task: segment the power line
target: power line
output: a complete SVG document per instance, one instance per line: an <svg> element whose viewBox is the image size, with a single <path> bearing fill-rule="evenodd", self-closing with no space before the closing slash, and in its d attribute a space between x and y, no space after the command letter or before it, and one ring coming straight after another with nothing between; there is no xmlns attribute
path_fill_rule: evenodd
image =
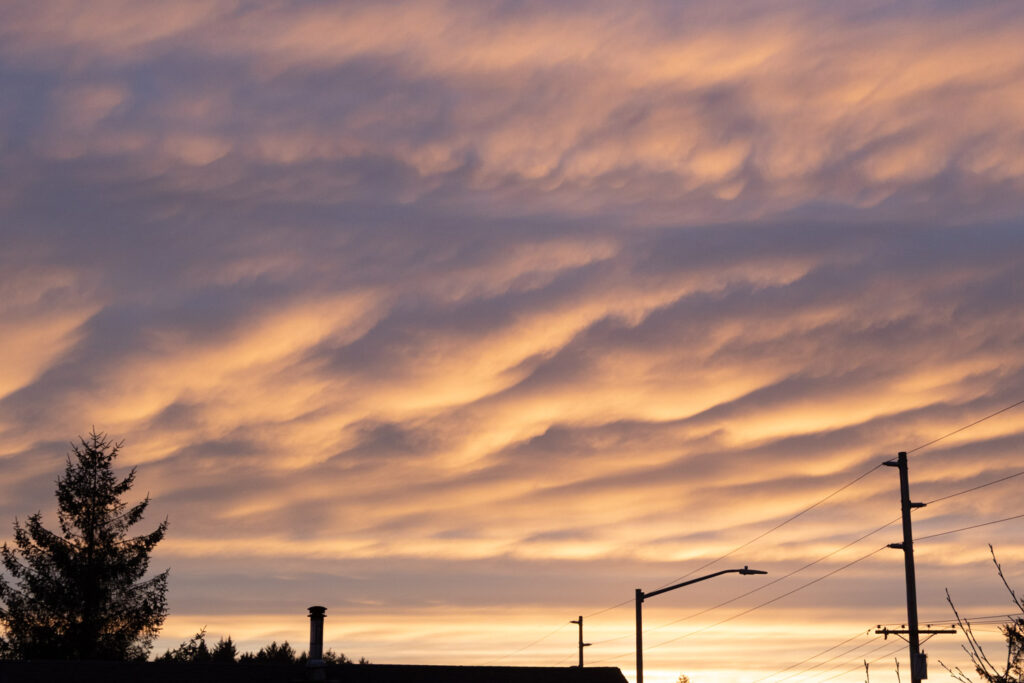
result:
<svg viewBox="0 0 1024 683"><path fill-rule="evenodd" d="M801 510L769 529L718 557L692 570L684 575L663 584L660 588L667 586L687 578L693 574L714 564L726 558L761 539L786 525L827 501L883 466L882 462L859 475L853 479L807 507ZM633 603L633 599L629 599L586 615L587 619ZM733 599L739 599L751 593L747 592ZM729 604L730 601L721 605ZM594 644L601 642L610 642L606 640Z"/></svg>
<svg viewBox="0 0 1024 683"><path fill-rule="evenodd" d="M686 634L681 635L651 646L647 649L653 649L692 636L733 620L769 605L817 583L870 557L887 548L887 546L882 546L842 566L776 597L742 611L718 622Z"/></svg>
<svg viewBox="0 0 1024 683"><path fill-rule="evenodd" d="M887 547L883 546L871 552L819 577L797 587L789 591L713 624L694 631L651 646L651 650L710 629L733 620L769 605L821 581L874 555Z"/></svg>
<svg viewBox="0 0 1024 683"><path fill-rule="evenodd" d="M692 636L706 631L731 621L774 603L819 582L864 560L869 558L887 548L889 546L880 546L880 547L829 572L775 597L712 624L650 646L648 649L654 649ZM628 652L622 654L594 661L595 664L623 658L632 654Z"/></svg>
<svg viewBox="0 0 1024 683"><path fill-rule="evenodd" d="M815 565L875 534L887 528L902 518L897 516L896 518L825 555L763 585L729 599L725 601L675 620L645 630L644 633L649 633L694 618L725 606L745 597L763 590L810 567ZM882 465L881 464L867 471L819 501L758 536L717 559L704 565L679 578L684 579L696 571L706 567L765 536L829 499L844 489L850 486L866 476ZM1014 477L1024 475L1024 470L1015 474L975 487L954 493L931 501L932 503L941 501L1005 481ZM598 645L625 639L632 636L627 634L622 636L596 641L592 644ZM599 614L632 603L632 600L627 600L618 604L595 613L593 614ZM955 533L960 530L953 530L938 535ZM785 597L796 591L792 591L779 597ZM808 583L795 590L800 590L804 587L812 584ZM916 540L924 540L932 536L926 536ZM992 524L997 522L989 522L988 524ZM963 431L963 427L958 431ZM693 633L698 633L702 631L697 631ZM966 527L965 529L975 527Z"/></svg>
<svg viewBox="0 0 1024 683"><path fill-rule="evenodd" d="M515 655L541 642L554 635L566 627L570 622L566 622L554 630L549 633L514 651L494 659L488 661L485 665L489 665Z"/></svg>
<svg viewBox="0 0 1024 683"><path fill-rule="evenodd" d="M774 526L717 558L706 563L677 578L667 582L658 588L667 586L687 578L693 574L714 564L730 556L736 552L752 544L788 524L827 501L883 466L884 463L880 463L829 494ZM1015 407L1024 404L1024 400L1021 400L910 450L908 454L918 451L956 434L962 432ZM1024 475L1024 470L1013 475L931 501L937 502L995 484L1017 476ZM626 600L613 606L594 612L591 617L632 603L632 600ZM732 599L738 599L769 586L780 579L776 579L768 584ZM864 536L860 540L892 524L892 522ZM731 600L718 606L728 605ZM717 608L716 606L705 611ZM826 559L829 555L820 559Z"/></svg>
<svg viewBox="0 0 1024 683"><path fill-rule="evenodd" d="M858 656L858 658L865 658L875 653L884 648L891 646L891 642L884 641L883 642ZM844 665L844 662L834 664L823 671L817 673L820 675L832 671ZM854 670L844 670L827 678L821 679L821 681L831 680L835 678L849 673ZM892 652L898 651L901 645L897 645L896 649L891 649L890 651L878 658L887 657ZM799 673L807 673L814 669L808 669ZM871 643L875 642L872 639ZM857 668L862 668L862 664L861 666Z"/></svg>
<svg viewBox="0 0 1024 683"><path fill-rule="evenodd" d="M901 518L897 517L891 521L824 555L784 575L772 580L767 583L718 604L665 624L649 629L652 631L682 622L730 604L738 600L765 589L821 562L887 528Z"/></svg>
<svg viewBox="0 0 1024 683"><path fill-rule="evenodd" d="M688 620L725 606L750 595L766 589L775 584L825 560L834 555L889 527L902 517L897 517L889 522L830 552L825 555L765 584L717 604L673 621L653 627L643 632L648 633ZM928 504L937 502L968 493L1023 475L1024 471L1023 471L974 487L932 500ZM1019 518L1024 515L1017 516L944 532L930 536L921 537L915 540L925 540L933 537L955 533L961 531ZM631 636L627 635L595 642L595 645L623 639ZM633 601L626 601L620 604L627 604Z"/></svg>
<svg viewBox="0 0 1024 683"><path fill-rule="evenodd" d="M752 544L786 525L820 505L864 478L884 465L880 463L855 478L819 500L750 540L740 545L721 556L702 565L692 570L686 574L670 581L658 588L662 588L682 580L701 570L706 568L730 556L736 552Z"/></svg>
<svg viewBox="0 0 1024 683"><path fill-rule="evenodd" d="M890 649L889 651L870 661L869 663L875 663L894 654L904 647L903 643L898 643L895 648ZM824 679L822 679L817 683L825 683L825 682L860 670L863 667L860 665L854 668L846 670ZM869 653L870 654L885 646L883 646L876 648Z"/></svg>
<svg viewBox="0 0 1024 683"><path fill-rule="evenodd" d="M718 562L751 545L821 505L881 467L885 463L880 463L827 495L770 528L724 554L693 569L687 573L660 586L664 587L685 579L697 572ZM726 605L772 585L819 562L885 528L894 522L890 522L882 527L784 576L756 589L749 591L717 605L649 630L653 631L695 617ZM908 455L921 450L1023 404L1023 399L907 451ZM821 580L849 566L845 566L767 602L708 627L713 627L778 600ZM942 501L1023 475L1022 471L991 482L935 499L929 503ZM1021 515L918 538L923 540L1024 517ZM519 649L492 661L497 661L519 653L552 636L568 624L564 624L552 632ZM591 618L630 604L634 601L629 599L591 613L585 618ZM654 646L652 648L706 630L705 628ZM851 563L856 563L876 553L879 549ZM611 642L622 638L611 638L593 644Z"/></svg>
<svg viewBox="0 0 1024 683"><path fill-rule="evenodd" d="M802 675L807 673L847 655L868 645L880 639L879 635L870 639L865 643L859 643L848 649L805 669L794 672L791 674L775 681L775 683L780 683L783 681L788 680L796 676ZM793 666L798 666L809 661L815 657L813 657ZM853 638L844 641L844 644L850 640ZM839 646L834 646L829 650L833 649ZM875 650L870 651L874 652Z"/></svg>
<svg viewBox="0 0 1024 683"><path fill-rule="evenodd" d="M627 600L603 609L597 611L592 613L584 616L588 619L593 617L632 603L634 602L633 599L627 599Z"/></svg>
<svg viewBox="0 0 1024 683"><path fill-rule="evenodd" d="M815 565L852 546L899 521L901 517L897 517L889 522L830 552L780 577L774 579L767 583L715 605L693 613L681 618L645 630L644 633L649 633L696 617L728 605L738 600L766 589L779 582ZM930 504L942 501L996 484L1018 476L1024 475L1024 470L1017 473L974 487L932 500L925 504ZM596 641L594 645L604 644L631 637L627 635ZM976 527L966 527L963 529L947 531L937 535L949 534ZM989 522L979 526L1000 522L1018 518L1012 517L1005 520ZM633 600L627 600L615 607L631 604ZM933 536L925 536L915 540L925 540Z"/></svg>
<svg viewBox="0 0 1024 683"><path fill-rule="evenodd" d="M707 563L668 583L667 585L686 578L694 573L711 565L773 532L833 497L838 493L864 478L884 464L880 463L818 501L768 530L717 559ZM791 591L703 629L651 646L651 649L721 624L790 595L879 552L884 547L877 550ZM825 559L889 526L900 518L896 518L892 521L833 552L765 585L720 604L671 623L677 623L727 604L771 585ZM908 451L908 454L925 448L944 439L966 430L1013 408L1024 404L1024 399ZM922 537L918 541L1024 517L1024 514L1003 519ZM1001 482L1024 473L1022 472L941 498L933 502L946 499Z"/></svg>
<svg viewBox="0 0 1024 683"><path fill-rule="evenodd" d="M928 501L924 504L929 505L934 503L946 500L1000 483L1016 477L1024 475L1024 471L1020 471L1015 473L987 483L983 484Z"/></svg>
<svg viewBox="0 0 1024 683"><path fill-rule="evenodd" d="M709 562L666 584L666 586L683 579L731 555L741 549L748 546L782 527L830 499L847 488L858 482L882 466L881 463L864 472L834 491L773 527L716 559ZM810 567L855 544L892 524L894 520L828 554L758 588L739 595L731 599L678 620L650 629L652 631L692 618L729 604L761 590ZM491 661L495 662L516 654L542 641L560 631L566 625L564 624L545 636L513 652ZM586 615L585 618L590 618L633 603L632 598ZM593 645L616 641L628 637L628 635L594 642Z"/></svg>
<svg viewBox="0 0 1024 683"><path fill-rule="evenodd" d="M573 653L557 661L555 665L556 667L561 666L566 662L570 660L570 659L574 659L577 655Z"/></svg>
<svg viewBox="0 0 1024 683"><path fill-rule="evenodd" d="M635 653L631 651L626 652L621 654L608 657L592 661L592 665L613 661L635 654Z"/></svg>
<svg viewBox="0 0 1024 683"><path fill-rule="evenodd" d="M974 617L963 617L963 621L973 623L1003 623L1007 619L1013 619L1016 615L1008 614L999 614L995 615L986 615ZM936 619L934 620L921 620L921 623L925 623L929 627L936 624L942 624L951 623L951 619ZM881 624L878 626L905 626L904 622L890 622Z"/></svg>
<svg viewBox="0 0 1024 683"><path fill-rule="evenodd" d="M842 550L890 526L901 518L898 517L892 521L811 563L765 585L711 608L693 614L665 625L665 626L694 617L767 587L829 557ZM1017 473L974 487L930 501L928 504L941 501L999 483L1018 476L1024 475L1024 470ZM817 657L845 644L858 636L853 636L802 661L753 682L758 683L772 677L810 661ZM954 533L965 530L1016 519L1024 516L1024 514L1003 519L923 537L915 540L921 540ZM980 624L992 623L996 624L1005 622L1007 618L1013 619L1012 615L990 615L967 620L973 623ZM929 623L936 623L944 621L940 619ZM787 680L788 676L779 681Z"/></svg>
<svg viewBox="0 0 1024 683"><path fill-rule="evenodd" d="M754 681L753 683L759 683L773 677L800 666L849 642L852 640L870 633L870 628L869 630L858 633L809 657L801 661L786 667ZM877 639L877 636L869 641Z"/></svg>
<svg viewBox="0 0 1024 683"><path fill-rule="evenodd" d="M972 625L977 624L986 624L993 625L1002 624L1020 617L1019 615L1009 614L1005 614L1003 615L993 615L971 618L964 617L963 621Z"/></svg>
<svg viewBox="0 0 1024 683"><path fill-rule="evenodd" d="M1024 518L1024 514L1020 514L1014 516L960 528L915 538L916 541L921 541L973 529L996 524L1017 519Z"/></svg>
<svg viewBox="0 0 1024 683"><path fill-rule="evenodd" d="M969 424L965 425L915 448L911 450L907 451L908 455L928 447L936 443L979 424L998 415L1008 411L1020 405L1024 404L1024 399L1021 400L977 420Z"/></svg>

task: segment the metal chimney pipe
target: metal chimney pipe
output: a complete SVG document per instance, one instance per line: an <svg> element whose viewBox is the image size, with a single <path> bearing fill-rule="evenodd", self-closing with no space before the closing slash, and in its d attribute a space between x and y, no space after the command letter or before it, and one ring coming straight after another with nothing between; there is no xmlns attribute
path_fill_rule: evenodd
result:
<svg viewBox="0 0 1024 683"><path fill-rule="evenodd" d="M323 659L323 626L326 608L322 606L312 606L308 608L310 623L310 642L306 666L310 669L309 676L310 680L319 681L325 679L325 663Z"/></svg>

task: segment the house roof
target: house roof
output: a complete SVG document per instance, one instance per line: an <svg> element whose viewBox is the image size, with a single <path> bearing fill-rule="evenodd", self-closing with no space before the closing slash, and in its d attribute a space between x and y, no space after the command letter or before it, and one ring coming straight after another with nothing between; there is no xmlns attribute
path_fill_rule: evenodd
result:
<svg viewBox="0 0 1024 683"><path fill-rule="evenodd" d="M118 662L46 661L0 662L0 679L5 683L35 683L43 680L58 683L178 683L183 680L192 683L299 683L307 680L307 670L301 665L198 663L192 664L157 662L132 663ZM326 680L338 683L627 683L620 670L612 667L514 667L388 665L367 664L363 665L332 665L325 668Z"/></svg>

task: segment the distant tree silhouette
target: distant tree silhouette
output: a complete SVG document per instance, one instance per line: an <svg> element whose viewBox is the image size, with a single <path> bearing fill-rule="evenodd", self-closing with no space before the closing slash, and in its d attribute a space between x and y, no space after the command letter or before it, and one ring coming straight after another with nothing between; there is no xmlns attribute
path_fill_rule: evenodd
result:
<svg viewBox="0 0 1024 683"><path fill-rule="evenodd" d="M279 645L274 640L270 644L262 648L255 654L247 652L240 656L238 661L242 663L269 664L288 664L295 663L299 661L297 654L290 644L286 641Z"/></svg>
<svg viewBox="0 0 1024 683"><path fill-rule="evenodd" d="M222 637L214 647L211 653L211 657L212 661L219 662L233 663L236 661L237 651L236 647L229 635L226 639Z"/></svg>
<svg viewBox="0 0 1024 683"><path fill-rule="evenodd" d="M1011 617L1010 621L1000 627L1007 644L1007 649L1004 663L998 666L991 661L975 636L969 621L961 617L954 604L948 590L946 591L947 599L967 640L962 647L969 657L978 675L988 683L1024 683L1024 602L1009 585L994 551L993 547L989 545L992 558L998 575L1020 615ZM940 661L941 665L960 683L974 683L959 667L951 669Z"/></svg>
<svg viewBox="0 0 1024 683"><path fill-rule="evenodd" d="M309 659L306 652L297 653L287 641L279 645L274 641L265 646L255 653L247 652L238 656L237 662L245 664L303 664ZM328 649L323 654L323 661L329 665L339 664L346 665L352 665L357 663L342 653L337 653L332 649ZM361 657L358 664L370 664L369 660ZM220 646L220 642L213 652L214 660L217 661L217 650ZM231 644L232 652L235 646Z"/></svg>
<svg viewBox="0 0 1024 683"><path fill-rule="evenodd" d="M168 529L166 520L148 534L130 538L128 529L140 521L150 501L148 497L131 506L120 500L135 484L135 468L119 481L111 468L122 444L109 441L104 433L91 432L88 439L72 445L63 476L56 479L59 533L44 528L40 512L30 515L24 524L14 521L14 548L5 543L0 550L0 559L10 578L0 575L0 623L3 629L0 647L7 658L144 660L167 614L166 594L168 571L145 580L151 552Z"/></svg>
<svg viewBox="0 0 1024 683"><path fill-rule="evenodd" d="M154 661L163 662L176 662L191 663L211 661L213 657L205 641L206 631L205 626L191 638L181 643L178 648L166 650L164 654L157 657Z"/></svg>
<svg viewBox="0 0 1024 683"><path fill-rule="evenodd" d="M342 653L336 653L333 649L329 649L323 652L322 658L325 664L330 665L340 664L343 665L351 665L356 663ZM304 650L297 658L298 663L304 663L309 659L307 654ZM359 664L369 664L370 662L364 658L360 658Z"/></svg>

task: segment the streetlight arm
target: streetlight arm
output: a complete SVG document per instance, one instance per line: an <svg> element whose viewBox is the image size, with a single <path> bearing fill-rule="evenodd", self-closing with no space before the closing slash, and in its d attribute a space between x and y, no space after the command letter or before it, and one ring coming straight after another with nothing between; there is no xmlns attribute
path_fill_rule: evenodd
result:
<svg viewBox="0 0 1024 683"><path fill-rule="evenodd" d="M641 599L645 599L689 585L712 578L728 573L738 573L746 575L757 574L766 574L766 571L758 570L752 570L745 566L741 569L730 569L724 570L670 586L646 593L641 592Z"/></svg>
<svg viewBox="0 0 1024 683"><path fill-rule="evenodd" d="M745 565L742 569L728 569L663 588L645 594L641 589L637 588L635 592L636 626L636 683L644 683L643 679L642 612L642 606L645 598L654 596L728 573L737 573L745 575L760 574L767 574L766 571L750 569Z"/></svg>

